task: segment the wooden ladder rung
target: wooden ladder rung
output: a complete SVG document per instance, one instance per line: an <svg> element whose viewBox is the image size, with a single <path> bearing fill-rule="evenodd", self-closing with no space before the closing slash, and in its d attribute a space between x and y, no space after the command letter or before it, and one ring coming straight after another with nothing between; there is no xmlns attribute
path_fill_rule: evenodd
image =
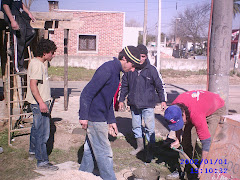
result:
<svg viewBox="0 0 240 180"><path fill-rule="evenodd" d="M26 100L18 100L14 101L10 101L9 103L14 103L27 102Z"/></svg>
<svg viewBox="0 0 240 180"><path fill-rule="evenodd" d="M10 76L24 76L28 74L17 75L19 74L10 74Z"/></svg>
<svg viewBox="0 0 240 180"><path fill-rule="evenodd" d="M23 86L19 87L16 87L10 88L10 90L15 89L20 89L27 88L27 86Z"/></svg>
<svg viewBox="0 0 240 180"><path fill-rule="evenodd" d="M24 113L20 114L11 115L8 117L15 117L19 116L32 115L32 113Z"/></svg>
<svg viewBox="0 0 240 180"><path fill-rule="evenodd" d="M13 129L15 130L10 130L10 132L16 132L30 130L32 128L30 127L23 127L25 128Z"/></svg>

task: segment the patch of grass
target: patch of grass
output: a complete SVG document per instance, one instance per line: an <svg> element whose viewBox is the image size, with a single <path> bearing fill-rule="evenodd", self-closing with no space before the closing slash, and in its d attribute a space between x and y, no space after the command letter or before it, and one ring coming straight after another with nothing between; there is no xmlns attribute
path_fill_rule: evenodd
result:
<svg viewBox="0 0 240 180"><path fill-rule="evenodd" d="M229 75L233 77L235 75L238 77L240 77L240 72L236 71L238 70L233 71L235 70L231 70L229 73Z"/></svg>
<svg viewBox="0 0 240 180"><path fill-rule="evenodd" d="M4 151L0 155L0 179L3 180L27 180L35 178L39 176L39 174L34 172L36 168L36 160L30 161L28 159L28 153L25 149L21 148L17 148L17 146L13 141L13 146L8 146L8 133L7 128L6 130L0 131L0 147L2 147ZM77 162L78 160L78 154L79 148L75 147L73 147L68 150L67 151L58 149L53 149L53 150L49 157L50 162L59 163L61 163L69 161L73 161Z"/></svg>
<svg viewBox="0 0 240 180"><path fill-rule="evenodd" d="M50 156L49 155L49 160L54 162L58 164L61 163L69 161L73 161L76 162L78 161L77 157L78 151L79 148L75 148L71 147L69 151L67 151L59 149L53 149L53 150Z"/></svg>
<svg viewBox="0 0 240 180"><path fill-rule="evenodd" d="M95 72L95 70L89 70L85 68L79 67L68 67L68 80L71 81L89 81L92 77ZM48 73L50 77L56 76L59 77L64 78L64 67L49 67L48 69Z"/></svg>
<svg viewBox="0 0 240 180"><path fill-rule="evenodd" d="M1 164L0 168L1 176L1 180L7 180L11 179L20 180L27 180L32 178L37 177L37 173L34 172L36 162L34 161L29 161L27 160L28 156L28 154L25 150L20 148L18 149L8 146L8 135L7 130L2 131L4 132L0 132L0 146L4 149L3 153L0 154L0 164Z"/></svg>
<svg viewBox="0 0 240 180"><path fill-rule="evenodd" d="M182 71L170 69L164 69L162 70L161 71L161 75L164 77L170 76L173 77L187 77L193 75L207 75L207 70L201 69L203 70L195 71Z"/></svg>

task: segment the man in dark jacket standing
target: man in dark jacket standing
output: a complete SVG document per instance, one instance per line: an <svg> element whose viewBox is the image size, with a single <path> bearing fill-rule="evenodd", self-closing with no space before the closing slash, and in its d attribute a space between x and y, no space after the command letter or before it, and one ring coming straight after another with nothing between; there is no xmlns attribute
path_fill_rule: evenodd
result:
<svg viewBox="0 0 240 180"><path fill-rule="evenodd" d="M29 46L30 43L33 39L35 35L35 31L30 25L29 21L31 20L34 22L36 19L24 4L21 0L2 0L2 4L1 4L4 15L4 19L8 24L10 29L11 35L13 34L16 36L17 40L17 46L16 51L14 50L18 54L14 54L17 56L17 62L14 61L14 64L15 72L20 75L28 73L27 72L27 70L23 68L24 62L24 51L25 47ZM13 52L10 53L13 55Z"/></svg>
<svg viewBox="0 0 240 180"><path fill-rule="evenodd" d="M156 90L163 109L166 107L166 94L163 87L163 83L160 75L155 67L151 65L147 57L148 52L147 47L141 44L141 45L136 46L140 52L141 60L140 65L141 63L140 69L137 69L133 72L124 73L122 80L122 84L121 89L119 101L119 109L122 110L124 109L124 101L126 96L128 95L128 104L130 107L132 115L132 129L135 137L137 141L137 149L129 153L135 155L144 149L143 136L143 132L146 132L146 138L149 143L148 148L147 162L152 160L152 152L155 142L155 122L154 109L156 102ZM142 118L144 119L145 125L145 131L142 130Z"/></svg>
<svg viewBox="0 0 240 180"><path fill-rule="evenodd" d="M105 180L116 180L115 174L113 168L113 155L109 140L108 139L108 133L115 137L118 133L118 129L116 124L116 120L114 116L113 105L113 98L116 91L118 87L120 78L120 72L122 71L126 72L130 71L134 71L136 66L140 65L140 54L137 48L133 46L127 46L119 53L119 57L105 63L97 69L93 77L89 83L85 87L81 94L80 100L79 121L82 126L82 128L87 130L86 140L84 146L84 152L81 164L79 170L89 172L93 172L94 168L94 159L96 160L98 168L100 173L100 177Z"/></svg>

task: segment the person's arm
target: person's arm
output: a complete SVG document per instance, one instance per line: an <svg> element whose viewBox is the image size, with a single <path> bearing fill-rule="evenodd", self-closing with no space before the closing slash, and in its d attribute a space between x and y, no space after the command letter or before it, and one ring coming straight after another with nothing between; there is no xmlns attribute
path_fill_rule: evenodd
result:
<svg viewBox="0 0 240 180"><path fill-rule="evenodd" d="M39 105L40 110L42 113L46 113L48 112L48 108L46 104L44 102L41 96L40 95L37 84L38 84L38 80L34 79L30 79L30 87L32 94L36 100Z"/></svg>
<svg viewBox="0 0 240 180"><path fill-rule="evenodd" d="M124 105L124 101L126 97L129 92L128 93L129 89L128 78L128 73L124 73L123 77L122 75L122 80L120 90L119 104L119 108L122 112L123 111L125 106Z"/></svg>
<svg viewBox="0 0 240 180"><path fill-rule="evenodd" d="M5 4L3 4L3 8L5 12L5 13L7 16L11 24L12 29L15 30L19 30L19 26L17 22L15 20L10 9L9 5Z"/></svg>
<svg viewBox="0 0 240 180"><path fill-rule="evenodd" d="M23 2L22 5L23 11L25 11L31 19L33 23L35 20L36 20L34 16L32 14L24 4Z"/></svg>
<svg viewBox="0 0 240 180"><path fill-rule="evenodd" d="M113 101L112 104L110 106L109 113L108 111L107 123L109 124L116 123L116 119L114 115L113 105Z"/></svg>
<svg viewBox="0 0 240 180"><path fill-rule="evenodd" d="M201 161L202 163L200 165L199 169L203 169L204 168L204 163L203 163L205 159L207 159L207 156L208 156L208 151L204 151L204 150L202 150L202 160ZM198 178L200 178L201 175L201 171L198 172ZM202 160L203 160L203 161Z"/></svg>
<svg viewBox="0 0 240 180"><path fill-rule="evenodd" d="M152 75L154 82L155 88L157 92L161 102L162 102L161 105L163 111L165 109L167 105L166 106L167 99L167 95L165 90L164 85L161 74L159 73L158 72L156 68L154 66L153 72L152 70Z"/></svg>
<svg viewBox="0 0 240 180"><path fill-rule="evenodd" d="M174 148L172 147L177 148L180 146L182 132L182 128L181 130L175 132L176 138L172 137L172 139L177 139L172 143L171 144L171 148Z"/></svg>

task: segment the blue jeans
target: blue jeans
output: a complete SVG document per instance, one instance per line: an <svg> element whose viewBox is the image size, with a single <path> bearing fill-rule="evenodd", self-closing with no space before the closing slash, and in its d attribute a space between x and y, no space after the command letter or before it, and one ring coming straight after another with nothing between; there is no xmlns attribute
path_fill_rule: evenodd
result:
<svg viewBox="0 0 240 180"><path fill-rule="evenodd" d="M47 149L46 145L49 138L50 132L50 114L48 113L41 113L40 109L38 104L31 104L31 106L30 106L33 113L33 124L31 130L30 138L30 142L29 153L35 154L35 156L37 160L37 166L40 166L48 163L49 162L48 158ZM45 102L45 103L48 107L49 109L49 102Z"/></svg>
<svg viewBox="0 0 240 180"><path fill-rule="evenodd" d="M84 152L83 156L79 170L92 173L94 169L94 158L95 158L100 173L100 177L104 180L116 180L116 177L113 168L113 155L109 140L108 139L108 126L107 122L94 122L88 121L88 125L86 138L84 146Z"/></svg>
<svg viewBox="0 0 240 180"><path fill-rule="evenodd" d="M143 138L143 133L145 133L146 138L148 142L153 143L155 143L155 121L154 108L149 108L137 109L136 107L132 106L131 105L132 121L132 129L135 138ZM145 128L142 127L142 117L143 119L145 124Z"/></svg>

